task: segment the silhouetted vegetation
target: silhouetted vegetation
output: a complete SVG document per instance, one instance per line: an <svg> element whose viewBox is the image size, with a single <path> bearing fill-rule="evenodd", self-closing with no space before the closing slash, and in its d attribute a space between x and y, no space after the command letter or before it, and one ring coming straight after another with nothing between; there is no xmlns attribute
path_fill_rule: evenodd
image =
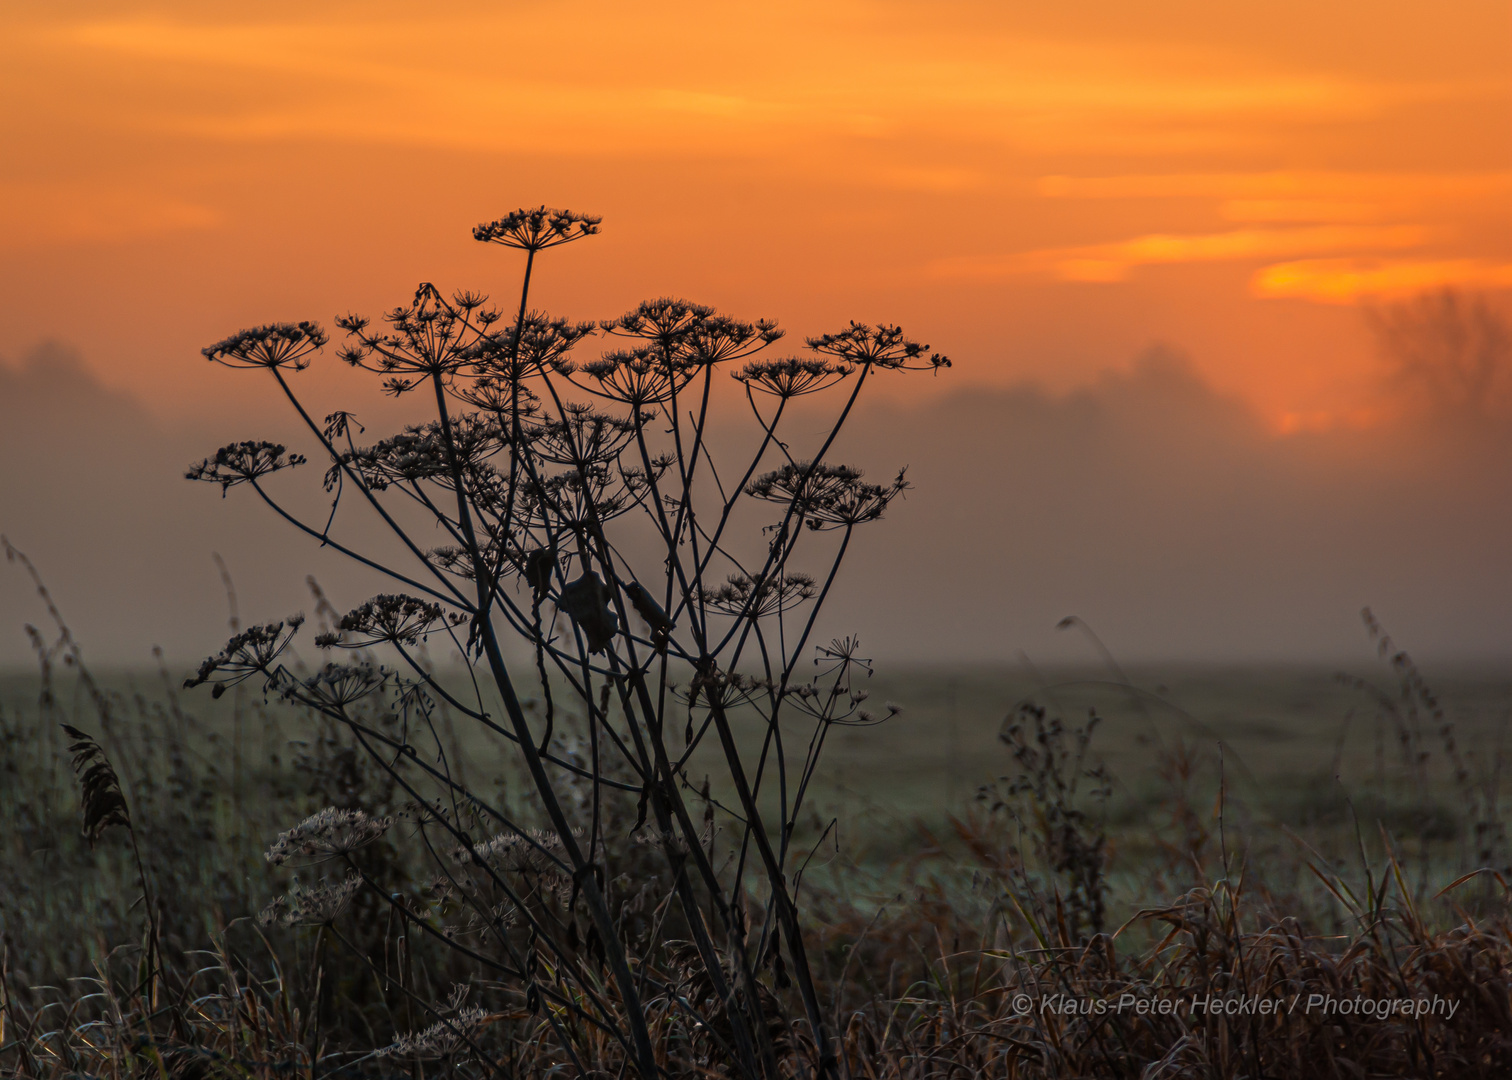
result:
<svg viewBox="0 0 1512 1080"><path fill-rule="evenodd" d="M814 862L836 827L819 812L825 743L900 711L870 703L871 666L855 638L813 641L855 530L876 521L909 486L901 469L883 484L827 458L865 385L875 378L950 364L894 327L853 325L790 357L765 358L782 331L680 300L658 299L601 324L567 322L529 309L539 255L596 234L598 218L542 207L477 227L475 237L525 254L517 305L426 285L380 320L343 316L340 359L425 404L415 425L372 442L351 412L312 410L294 380L330 342L316 322L270 324L239 332L203 350L210 361L263 373L308 426L309 455L270 441L235 441L189 469L189 478L249 491L309 539L347 554L391 588L343 614L312 583L314 614L242 627L186 681L215 719L197 719L165 672L160 691L122 693L96 677L28 560L56 632L30 629L42 680L35 718L0 713L6 760L0 1070L25 1076L421 1076L1058 1077L1502 1076L1512 1062L1508 844L1500 808L1500 747L1473 757L1428 681L1367 611L1366 624L1396 682L1349 684L1383 733L1377 784L1357 802L1308 792L1310 839L1232 791L1229 751L1162 734L1152 713L1175 708L1115 671L1126 712L1148 727L1154 786L1118 778L1098 754L1099 713L1068 716L1057 687L1004 707L1002 777L948 817L949 835L920 826L905 855L869 870L865 889ZM327 506L308 518L272 477L321 460ZM836 407L809 447L784 425L792 401L830 394ZM711 429L725 371L749 408L746 436ZM307 622L313 647L338 659L311 664L299 647ZM601 336L613 347L593 360L577 356ZM82 817L64 796L76 768ZM63 702L57 664L81 694Z"/></svg>

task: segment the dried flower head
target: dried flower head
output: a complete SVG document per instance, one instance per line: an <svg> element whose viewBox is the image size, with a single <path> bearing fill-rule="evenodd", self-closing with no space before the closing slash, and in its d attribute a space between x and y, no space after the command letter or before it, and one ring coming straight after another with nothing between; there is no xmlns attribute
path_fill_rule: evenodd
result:
<svg viewBox="0 0 1512 1080"><path fill-rule="evenodd" d="M696 672L689 681L686 693L675 693L677 699L685 702L690 709L696 706L700 699L709 707L717 706L726 710L735 708L771 691L775 685L771 680L715 669L702 672Z"/></svg>
<svg viewBox="0 0 1512 1080"><path fill-rule="evenodd" d="M316 322L302 321L298 323L274 323L243 330L203 349L202 353L207 359L235 368L266 368L272 370L286 367L302 371L309 363L308 355L322 347L329 340L326 333Z"/></svg>
<svg viewBox="0 0 1512 1080"><path fill-rule="evenodd" d="M901 469L891 485L883 486L864 482L860 471L850 467L807 462L789 463L759 477L746 487L747 493L753 497L789 505L800 522L815 531L851 526L880 518L889 503L910 486Z"/></svg>
<svg viewBox="0 0 1512 1080"><path fill-rule="evenodd" d="M362 878L355 872L336 882L323 881L314 887L300 885L297 879L292 882L287 893L275 899L258 914L257 921L262 926L330 925L340 916L362 884Z"/></svg>
<svg viewBox="0 0 1512 1080"><path fill-rule="evenodd" d="M448 620L440 605L400 594L380 594L343 616L336 624L334 633L320 635L315 639L318 647L364 648L381 643L388 643L415 646L419 641ZM454 626L466 617L458 613L452 613L449 619Z"/></svg>
<svg viewBox="0 0 1512 1080"><path fill-rule="evenodd" d="M441 924L439 928L443 936L450 940L494 932L518 925L520 921L520 910L508 900L490 905L474 900L460 914L465 915L465 919L458 923Z"/></svg>
<svg viewBox="0 0 1512 1080"><path fill-rule="evenodd" d="M905 339L900 328L886 325L870 326L853 322L848 329L836 334L829 334L807 339L808 346L816 352L832 356L852 365L898 370L937 370L951 366L950 360L942 354L928 352L929 346Z"/></svg>
<svg viewBox="0 0 1512 1080"><path fill-rule="evenodd" d="M315 673L297 681L291 678L282 682L281 690L286 699L326 709L338 713L383 687L391 674L381 667L366 663L352 664L328 663Z"/></svg>
<svg viewBox="0 0 1512 1080"><path fill-rule="evenodd" d="M731 574L724 584L713 590L703 589L700 594L703 602L709 607L726 614L749 618L758 618L788 610L814 597L817 592L816 582L810 575L798 572L780 574L758 581L744 574Z"/></svg>
<svg viewBox="0 0 1512 1080"><path fill-rule="evenodd" d="M488 327L499 318L497 313L468 306L483 300L470 294L459 294L460 305L449 302L433 284L421 283L410 306L396 308L382 316L388 330L369 333L369 319L353 315L337 318L337 326L347 332L349 343L338 353L344 362L389 377L384 386L395 396L419 385L425 378L447 379L472 362L472 349L486 336Z"/></svg>
<svg viewBox="0 0 1512 1080"><path fill-rule="evenodd" d="M228 689L258 673L272 675L272 662L285 651L304 620L303 614L293 616L283 622L252 627L230 638L223 650L202 663L195 676L185 681L184 688L191 688L215 680L211 695L217 699Z"/></svg>
<svg viewBox="0 0 1512 1080"><path fill-rule="evenodd" d="M568 402L562 406L563 418L539 421L530 425L529 432L533 452L545 462L576 467L606 464L617 460L633 435L636 427L632 421L600 412L588 405Z"/></svg>
<svg viewBox="0 0 1512 1080"><path fill-rule="evenodd" d="M564 846L559 836L549 831L532 829L521 832L505 833L469 847L457 847L451 853L452 860L463 865L487 865L497 871L507 871L541 874L557 874L567 866L561 857Z"/></svg>
<svg viewBox="0 0 1512 1080"><path fill-rule="evenodd" d="M248 482L254 482L264 476L280 470L304 464L307 459L301 454L286 454L285 445L263 441L243 441L222 447L214 455L189 468L185 475L187 479L219 483L222 487L224 496L229 487Z"/></svg>
<svg viewBox="0 0 1512 1080"><path fill-rule="evenodd" d="M695 373L694 365L683 357L655 347L645 346L634 349L606 353L600 359L583 364L578 370L596 381L597 388L573 381L590 392L640 409L670 401L691 379Z"/></svg>
<svg viewBox="0 0 1512 1080"><path fill-rule="evenodd" d="M541 411L539 396L518 379L495 374L480 375L475 370L471 381L456 380L450 389L459 399L472 406L505 417L516 417L525 420L538 416Z"/></svg>
<svg viewBox="0 0 1512 1080"><path fill-rule="evenodd" d="M446 430L437 422L408 426L404 431L371 446L346 450L326 474L326 490L334 489L342 477L344 468L352 470L367 487L380 492L393 485L430 481L453 490L454 478ZM497 418L469 413L451 419L449 425L450 447L454 448L465 474L480 475L484 462L505 446L507 434Z"/></svg>
<svg viewBox="0 0 1512 1080"><path fill-rule="evenodd" d="M767 347L783 337L785 333L773 322L762 319L749 323L725 315L714 315L699 321L690 327L682 343L682 350L691 362L701 367L743 358Z"/></svg>
<svg viewBox="0 0 1512 1080"><path fill-rule="evenodd" d="M866 709L858 709L850 716L837 719L832 722L845 726L859 727L872 726L882 723L898 715L903 711L903 707L897 703L891 701L884 703L884 711L879 714ZM853 697L852 704L856 703Z"/></svg>
<svg viewBox="0 0 1512 1080"><path fill-rule="evenodd" d="M572 323L564 319L553 319L539 312L530 312L519 323L486 335L470 348L469 356L475 365L471 373L481 378L497 378L511 384L551 371L562 373L571 372L572 366L565 356L584 338L592 335L598 330L595 323Z"/></svg>
<svg viewBox="0 0 1512 1080"><path fill-rule="evenodd" d="M478 225L472 230L475 240L500 244L509 247L534 252L598 234L603 217L583 214L541 206L534 209L520 209L492 222Z"/></svg>
<svg viewBox="0 0 1512 1080"><path fill-rule="evenodd" d="M602 322L600 326L607 333L640 338L654 342L665 348L678 344L699 324L714 317L715 309L675 298L663 297L654 300L644 301L634 309L619 318Z"/></svg>
<svg viewBox="0 0 1512 1080"><path fill-rule="evenodd" d="M829 360L792 357L788 358L753 362L732 373L732 377L754 390L759 390L785 400L826 389L848 376L854 369L851 365Z"/></svg>
<svg viewBox="0 0 1512 1080"><path fill-rule="evenodd" d="M329 807L304 820L289 830L282 832L265 854L266 861L274 865L284 865L291 857L317 861L345 855L369 844L383 836L392 825L392 817L374 817L359 809L340 809Z"/></svg>

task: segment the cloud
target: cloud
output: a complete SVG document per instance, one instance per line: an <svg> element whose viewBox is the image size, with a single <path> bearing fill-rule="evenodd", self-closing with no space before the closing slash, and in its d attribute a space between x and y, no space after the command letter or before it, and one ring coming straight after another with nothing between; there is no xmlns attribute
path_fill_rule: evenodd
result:
<svg viewBox="0 0 1512 1080"><path fill-rule="evenodd" d="M1234 199L1223 202L1219 207L1219 215L1230 221L1274 223L1306 223L1375 222L1384 217L1400 214L1406 208L1405 204L1376 201L1330 201L1315 199Z"/></svg>
<svg viewBox="0 0 1512 1080"><path fill-rule="evenodd" d="M1358 200L1430 200L1493 197L1512 193L1512 171L1462 172L1278 171L1259 172L1204 172L1084 177L1056 175L1039 178L1037 192L1047 198L1082 199L1160 199L1193 198L1261 200L1294 199L1309 200L1330 199L1352 203Z"/></svg>
<svg viewBox="0 0 1512 1080"><path fill-rule="evenodd" d="M750 156L833 136L947 138L960 144L999 143L1037 154L1099 149L1142 155L1254 141L1256 125L1368 118L1404 99L1442 91L1278 67L1238 55L1216 66L1210 51L1149 42L1117 43L967 29L942 22L899 28L867 4L763 6L762 10L666 4L655 14L590 4L550 4L497 12L417 18L214 20L195 17L44 22L28 28L29 43L69 66L109 64L147 87L195 70L209 92L190 99L112 102L141 125L230 140L320 137L349 141L573 153L676 151Z"/></svg>
<svg viewBox="0 0 1512 1080"><path fill-rule="evenodd" d="M1398 294L1447 285L1502 288L1508 284L1504 262L1459 255L1467 213L1504 217L1505 198L1512 193L1512 172L1424 173L1275 171L1259 173L1183 173L1097 177L1043 176L1037 183L1038 194L1045 199L1142 201L1157 200L1212 201L1218 217L1256 227L1201 233L1150 233L1110 242L1038 249L1001 255L956 256L931 262L927 272L939 278L989 279L1017 275L1050 276L1065 281L1110 283L1126 280L1135 268L1147 265L1284 259L1257 271L1250 286L1253 296L1288 296L1329 303L1349 303L1368 295ZM1450 249L1414 259L1386 259L1375 253L1427 247L1432 241Z"/></svg>
<svg viewBox="0 0 1512 1080"><path fill-rule="evenodd" d="M1150 234L1112 243L1043 249L1005 257L965 257L937 261L929 268L936 277L990 278L1022 273L1050 273L1064 281L1113 282L1125 280L1133 269L1143 265L1249 260L1293 255L1349 251L1409 248L1421 245L1431 235L1422 226L1327 226L1280 229L1249 229L1203 234Z"/></svg>
<svg viewBox="0 0 1512 1080"><path fill-rule="evenodd" d="M1367 299L1402 297L1442 288L1512 289L1512 262L1470 259L1385 259L1335 258L1291 261L1262 268L1251 279L1251 293L1261 298L1295 298L1327 303L1348 304Z"/></svg>

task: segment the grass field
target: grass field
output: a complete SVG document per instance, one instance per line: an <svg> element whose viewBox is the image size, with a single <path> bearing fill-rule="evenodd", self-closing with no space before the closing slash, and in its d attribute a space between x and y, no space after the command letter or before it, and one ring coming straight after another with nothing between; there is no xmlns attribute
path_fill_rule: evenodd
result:
<svg viewBox="0 0 1512 1080"><path fill-rule="evenodd" d="M1055 975L1090 993L1085 958L1070 976L1055 949L1028 967L984 977L983 961L1049 932L1079 956L1087 937L1060 911L1077 907L1078 881L1047 821L1075 821L1075 842L1094 845L1109 931L1148 907L1184 902L1238 943L1221 963L1257 963L1255 950L1277 949L1274 927L1296 918L1322 936L1296 939L1329 955L1376 956L1355 934L1397 933L1421 955L1461 973L1492 963L1477 979L1506 977L1501 895L1488 876L1443 899L1435 895L1458 876L1509 856L1501 819L1503 739L1512 702L1512 672L1464 669L1426 679L1409 665L1366 662L1347 676L1326 668L1152 667L1127 671L881 670L867 684L873 701L898 701L904 711L876 727L831 729L799 847L812 847L805 884L827 991L884 1026L856 1028L855 1054L892 1055L891 1075L933 1075L915 1055L917 1040L952 1041L941 1008L965 1008L984 1033L1016 1018L1002 1013L1002 987ZM214 1022L192 1043L278 1073L311 1041L310 973L324 970L319 936L255 927L249 918L289 884L261 855L276 834L323 805L362 805L390 813L404 801L339 730L245 690L220 698L178 690L179 673L103 672L91 685L69 669L53 673L51 701L34 671L0 677L0 818L0 923L12 1034L26 1020L33 1072L81 1067L35 1036L48 1008L80 1009L77 977L127 972L145 947L137 868L117 829L92 850L79 836L79 799L59 722L96 734L120 774L161 916L161 948L182 959L214 944L226 966L284 1003L282 1041L256 1050L231 1048ZM1107 799L1088 798L1089 780L1065 800L1003 795L1024 766L1001 736L1018 703L1033 700L1065 720L1064 745L1094 712L1099 719L1083 761L1060 774L1068 779L1104 762L1111 777ZM377 1048L405 1023L388 992L356 991L357 970L337 984L367 1002L353 1017L326 1017L327 1059L318 1022L305 1067L335 1069L347 1044ZM498 743L443 717L437 742L472 784L530 813L517 773ZM1153 988L1150 957L1181 968L1137 919L1106 979ZM407 893L424 884L414 841L397 838L385 858L394 886ZM1142 1075L1099 1063L1099 1028L1070 1026L1053 1037L1080 1045L1088 1075ZM984 1034L982 1075L1079 1075L1025 1051L1023 1071L1006 1071ZM428 992L443 997L450 969L434 956ZM1417 1038L1404 1028L1386 1059L1400 1064ZM795 724L785 734L794 766L809 732ZM908 1001L911 1019L894 1033L884 1014ZM1392 963L1349 975L1364 992ZM1490 922L1467 947L1467 911ZM1169 1052L1175 1036L1151 1036L1149 1054ZM1502 1051L1470 1050L1487 1064L1505 1060ZM1474 1022L1493 1032L1503 1022L1488 1013ZM1253 1075L1235 1070L1174 1075ZM1189 924L1184 940L1207 940ZM1399 906L1386 902L1388 876Z"/></svg>
<svg viewBox="0 0 1512 1080"><path fill-rule="evenodd" d="M875 695L903 702L906 712L878 728L836 732L826 768L831 781L851 806L886 815L931 817L945 807L959 807L1012 765L999 736L1006 715L1017 702L1031 699L1053 707L1069 721L1080 721L1093 709L1102 719L1094 739L1094 753L1107 761L1117 781L1117 801L1140 803L1157 785L1158 750L1182 740L1202 759L1215 785L1221 746L1229 791L1257 811L1297 825L1340 801L1343 794L1394 790L1400 786L1400 738L1390 710L1373 694L1345 682L1341 675L1366 678L1396 706L1405 707L1391 671L1365 663L1346 673L1336 668L1171 666L1126 672L1137 692L1116 683L1105 671L1051 672L1037 679L1013 670L984 670L879 672L874 681ZM1512 672L1486 668L1455 671L1432 680L1460 744L1483 765L1491 763L1503 745L1512 713ZM1429 754L1442 755L1439 737L1425 716L1422 721ZM1434 796L1452 800L1453 792L1434 781Z"/></svg>
<svg viewBox="0 0 1512 1080"><path fill-rule="evenodd" d="M1388 666L1366 662L1347 674L1333 668L1181 666L1136 668L1115 676L1095 670L1030 672L1021 668L881 669L868 683L873 700L901 703L902 713L875 727L837 727L828 734L814 792L815 824L836 819L841 862L877 869L916 849L920 836L949 833L948 816L963 817L979 805L978 792L1016 769L1000 733L1015 704L1036 700L1073 725L1099 716L1088 759L1105 761L1114 780L1105 813L1114 839L1136 853L1163 819L1160 805L1170 792L1169 760L1178 752L1191 770L1188 799L1208 810L1217 798L1221 772L1232 823L1300 829L1322 848L1352 843L1355 816L1374 837L1377 818L1409 845L1425 833L1445 859L1464 860L1468 786L1496 804L1512 700L1512 673L1488 667L1453 671L1432 680L1445 715L1437 722L1405 696ZM267 826L302 815L311 793L300 791L299 759L309 755L319 727L312 719L240 694L214 702L207 693L177 691L178 677L146 669L102 674L99 683L116 702L121 744L141 746L125 756L124 772L151 771L145 756L173 751L196 777L176 781L192 787L207 766L246 819ZM58 733L41 733L54 756L52 765L17 778L31 790L26 802L51 808L63 828L75 797ZM464 775L497 786L515 772L500 742L458 720L453 730ZM22 741L38 716L36 673L12 672L0 677L0 705ZM55 709L89 728L92 705L83 688L63 680ZM1440 729L1445 723L1472 776L1456 783ZM798 758L811 729L788 725L789 759ZM1426 754L1421 785L1403 762L1406 754ZM1403 741L1404 724L1418 727L1411 750ZM166 703L170 692L182 705L179 717Z"/></svg>

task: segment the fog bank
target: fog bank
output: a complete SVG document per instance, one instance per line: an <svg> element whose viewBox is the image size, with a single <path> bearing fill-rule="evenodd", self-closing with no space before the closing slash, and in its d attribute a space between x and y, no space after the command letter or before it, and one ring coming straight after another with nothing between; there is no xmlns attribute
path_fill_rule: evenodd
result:
<svg viewBox="0 0 1512 1080"><path fill-rule="evenodd" d="M1021 651L1049 663L1090 660L1087 639L1053 631L1060 618L1080 615L1123 660L1332 661L1369 654L1358 611L1370 604L1401 643L1423 657L1471 661L1512 659L1512 571L1507 541L1512 519L1512 429L1487 422L1418 419L1361 431L1274 436L1246 406L1213 393L1178 355L1158 351L1080 391L1058 396L1027 385L1005 390L966 388L911 405L864 405L832 456L881 478L905 463L915 487L883 520L860 529L821 635L860 633L867 653L897 661L972 663L1010 661ZM309 452L287 420L266 423L279 404L253 373L240 376L247 412L163 426L131 399L102 389L66 349L49 345L0 368L0 530L36 562L90 657L101 663L146 663L155 643L177 662L211 653L225 637L227 601L211 552L220 552L234 577L243 619L266 620L311 607L304 577L314 573L340 608L385 588L293 531L242 488L223 500L215 487L183 481L184 467L233 438L280 437ZM0 564L0 666L29 663L23 624L47 619L20 567ZM312 468L284 486L315 489L300 501L313 514L325 505ZM374 422L369 439L389 430Z"/></svg>

